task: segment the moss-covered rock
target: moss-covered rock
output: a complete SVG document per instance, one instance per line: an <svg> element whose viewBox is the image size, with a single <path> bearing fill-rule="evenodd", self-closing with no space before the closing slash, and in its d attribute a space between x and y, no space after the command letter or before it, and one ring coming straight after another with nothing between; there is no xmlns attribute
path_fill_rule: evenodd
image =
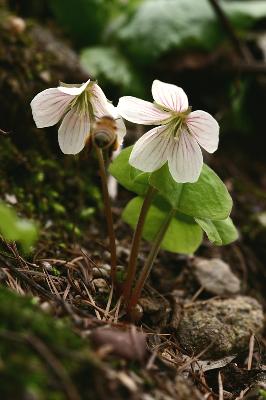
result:
<svg viewBox="0 0 266 400"><path fill-rule="evenodd" d="M183 347L192 352L197 354L204 350L204 358L217 358L238 353L242 351L248 350L248 345L251 333L257 334L262 331L264 319L262 308L260 304L253 298L245 296L237 296L233 298L221 299L215 298L205 302L196 302L185 308L177 331L179 339Z"/></svg>

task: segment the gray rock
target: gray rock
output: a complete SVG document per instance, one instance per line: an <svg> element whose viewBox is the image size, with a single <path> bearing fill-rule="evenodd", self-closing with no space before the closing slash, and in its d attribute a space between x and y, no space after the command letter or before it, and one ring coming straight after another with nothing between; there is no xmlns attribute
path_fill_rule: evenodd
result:
<svg viewBox="0 0 266 400"><path fill-rule="evenodd" d="M254 299L246 296L238 296L234 298L224 299L213 299L203 302L196 302L184 308L183 314L177 332L179 340L182 346L195 354L207 349L201 358L204 359L208 358L213 359L238 353L243 350L247 350L251 333L256 334L262 330L264 319L262 308L260 304ZM207 347L213 343L209 348Z"/></svg>
<svg viewBox="0 0 266 400"><path fill-rule="evenodd" d="M234 275L230 268L230 266L220 259L216 258L210 259L206 259L196 258L193 264L193 272L199 283L209 292L218 295L235 294L239 293L241 285L238 277Z"/></svg>

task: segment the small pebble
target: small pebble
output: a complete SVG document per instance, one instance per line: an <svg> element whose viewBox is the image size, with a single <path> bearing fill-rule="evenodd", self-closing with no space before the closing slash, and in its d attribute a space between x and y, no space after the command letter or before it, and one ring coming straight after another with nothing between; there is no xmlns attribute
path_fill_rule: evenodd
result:
<svg viewBox="0 0 266 400"><path fill-rule="evenodd" d="M199 258L195 258L193 262L193 273L201 286L202 286L209 292L217 295L236 294L240 292L241 284L239 279L231 270L230 266L226 263L220 259L216 258L208 259Z"/></svg>
<svg viewBox="0 0 266 400"><path fill-rule="evenodd" d="M110 291L109 287L105 279L101 278L96 278L98 279L93 279L92 283L97 291L101 293L109 293Z"/></svg>

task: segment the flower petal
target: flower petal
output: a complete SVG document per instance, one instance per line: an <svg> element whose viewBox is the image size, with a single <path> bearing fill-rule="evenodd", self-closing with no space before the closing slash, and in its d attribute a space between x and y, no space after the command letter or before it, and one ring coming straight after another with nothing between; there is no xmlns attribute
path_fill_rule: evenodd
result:
<svg viewBox="0 0 266 400"><path fill-rule="evenodd" d="M155 102L171 110L178 112L182 112L187 110L189 106L187 96L183 89L175 85L162 82L158 80L154 80L152 87L152 94Z"/></svg>
<svg viewBox="0 0 266 400"><path fill-rule="evenodd" d="M161 110L152 103L133 97L129 96L125 96L120 99L117 108L118 112L125 119L134 123L148 125L160 125L162 121L163 121L169 118L169 113Z"/></svg>
<svg viewBox="0 0 266 400"><path fill-rule="evenodd" d="M117 120L116 118L116 122L117 132L116 130L117 136L117 141L120 146L122 145L123 141L127 131L126 132L126 127L124 122L122 118L120 116Z"/></svg>
<svg viewBox="0 0 266 400"><path fill-rule="evenodd" d="M60 91L63 93L73 96L77 96L81 94L86 88L90 82L90 78L89 80L81 85L82 86L77 87L73 86L74 87L63 86L59 86L58 89Z"/></svg>
<svg viewBox="0 0 266 400"><path fill-rule="evenodd" d="M188 127L191 134L204 149L210 153L212 153L216 151L218 147L219 139L219 125L217 121L208 113L204 111L199 110L191 112L187 118L186 122Z"/></svg>
<svg viewBox="0 0 266 400"><path fill-rule="evenodd" d="M48 127L56 124L62 117L73 98L72 97L60 92L57 88L51 88L43 91L36 95L31 102L31 105L33 118L38 128Z"/></svg>
<svg viewBox="0 0 266 400"><path fill-rule="evenodd" d="M129 159L129 163L136 168L142 171L147 172L152 172L160 168L167 160L169 152L169 146L172 142L172 138L171 134L165 126L156 127L146 133L138 140L134 146Z"/></svg>
<svg viewBox="0 0 266 400"><path fill-rule="evenodd" d="M104 116L108 115L109 105L110 104L107 99L104 93L98 84L94 83L92 87L91 92L90 100L93 108L94 114L94 116L100 118Z"/></svg>
<svg viewBox="0 0 266 400"><path fill-rule="evenodd" d="M108 109L108 114L106 115L109 115L114 119L116 123L116 127L117 131L116 130L118 144L121 145L122 145L123 140L125 135L126 135L126 127L124 122L122 118L119 114L117 109L112 103L108 103L107 107Z"/></svg>
<svg viewBox="0 0 266 400"><path fill-rule="evenodd" d="M196 182L200 175L203 163L203 159L201 150L196 140L184 129L180 134L179 138L175 139L168 158L169 168L171 174L174 180L181 183L190 182Z"/></svg>
<svg viewBox="0 0 266 400"><path fill-rule="evenodd" d="M85 113L81 114L77 112L76 108L72 108L66 115L63 120L58 132L58 137L59 145L61 149L64 154L76 154L80 152L84 148L88 135L89 137L90 122L87 114Z"/></svg>

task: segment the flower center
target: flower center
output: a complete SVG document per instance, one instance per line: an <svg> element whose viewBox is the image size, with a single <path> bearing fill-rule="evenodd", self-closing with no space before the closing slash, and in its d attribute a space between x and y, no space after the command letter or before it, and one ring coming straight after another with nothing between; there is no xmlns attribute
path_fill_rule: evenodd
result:
<svg viewBox="0 0 266 400"><path fill-rule="evenodd" d="M186 120L187 116L191 113L192 108L190 107L189 106L187 110L181 112L173 111L173 110L154 102L154 103L160 110L169 112L170 116L167 120L162 123L167 126L170 130L167 129L168 133L170 131L171 135L173 135L175 139L178 139L184 125L186 125Z"/></svg>
<svg viewBox="0 0 266 400"><path fill-rule="evenodd" d="M186 121L187 117L191 111L191 110L190 106L189 109L184 112L179 113L177 112L171 112L172 115L166 123L168 126L171 133L175 139L178 139L182 130L183 127L186 126Z"/></svg>
<svg viewBox="0 0 266 400"><path fill-rule="evenodd" d="M71 108L75 107L77 111L80 115L89 114L89 118L92 122L94 120L94 116L93 109L90 99L92 95L91 91L93 83L94 82L90 82L86 89L79 95L74 98L70 105Z"/></svg>

